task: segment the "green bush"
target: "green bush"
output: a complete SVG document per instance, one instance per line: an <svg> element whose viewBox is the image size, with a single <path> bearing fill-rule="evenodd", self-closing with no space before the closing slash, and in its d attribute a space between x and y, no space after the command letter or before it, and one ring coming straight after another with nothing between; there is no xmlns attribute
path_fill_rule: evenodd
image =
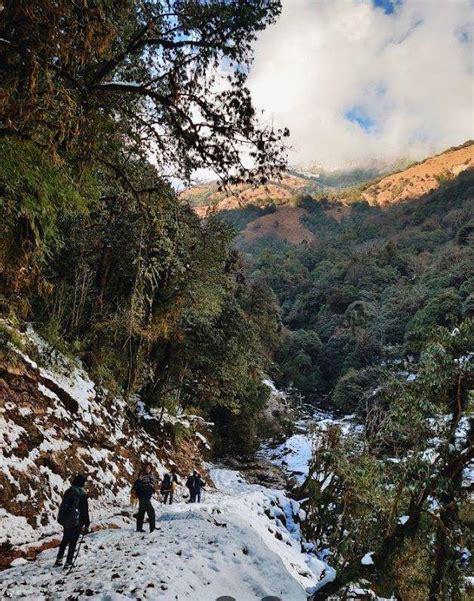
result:
<svg viewBox="0 0 474 601"><path fill-rule="evenodd" d="M342 376L338 380L332 395L332 399L336 408L344 413L364 413L366 401L378 386L383 374L383 369L370 367L366 369L358 370L351 368Z"/></svg>

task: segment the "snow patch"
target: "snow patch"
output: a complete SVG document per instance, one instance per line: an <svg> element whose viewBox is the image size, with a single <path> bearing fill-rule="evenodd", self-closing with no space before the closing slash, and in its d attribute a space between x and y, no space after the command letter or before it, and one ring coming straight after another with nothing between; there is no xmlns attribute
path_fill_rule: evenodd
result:
<svg viewBox="0 0 474 601"><path fill-rule="evenodd" d="M374 552L367 552L361 560L361 564L364 565L368 566L369 565L374 565L374 560L373 562L372 556Z"/></svg>

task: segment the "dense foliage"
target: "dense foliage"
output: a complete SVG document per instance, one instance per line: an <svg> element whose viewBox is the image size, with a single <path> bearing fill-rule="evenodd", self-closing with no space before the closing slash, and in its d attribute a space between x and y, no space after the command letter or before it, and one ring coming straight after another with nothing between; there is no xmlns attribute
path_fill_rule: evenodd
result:
<svg viewBox="0 0 474 601"><path fill-rule="evenodd" d="M474 322L470 318L455 330L439 328L423 349L417 362L412 364L410 374L394 369L389 370L384 383L368 401L363 432L346 437L335 427L319 434L310 473L300 492L307 499L308 519L305 523L308 533L321 548L328 546L332 552L331 562L337 569L337 579L321 589L317 598L325 599L336 593L341 596L351 583L368 582L378 595L416 601L447 599L460 600L465 599L464 578L471 540L472 509L469 504L469 480L465 472L474 455L472 417ZM368 552L372 561L360 562Z"/></svg>
<svg viewBox="0 0 474 601"><path fill-rule="evenodd" d="M355 588L366 595L417 601L449 599L460 601L468 597L465 577L468 572L473 507L469 505L470 467L474 455L472 419L473 402L474 294L474 170L443 181L438 190L416 200L382 208L361 201L359 189L341 193L352 200L349 207L333 197L303 195L293 200L295 205L305 210L304 223L315 235L315 242L293 246L274 236L251 241L239 236L238 245L248 254L254 278L272 288L279 302L284 337L275 354L274 374L278 384L345 413L356 413L352 432L334 425L315 428L313 456L305 483L295 489L308 513L302 526L309 540L336 571L334 580L320 587L314 599L350 599ZM223 212L220 217L241 231L258 210L247 206L244 211Z"/></svg>
<svg viewBox="0 0 474 601"><path fill-rule="evenodd" d="M438 190L418 200L382 208L361 201L350 204L350 213L339 221L333 218L331 209L337 202L306 197L297 200L306 210L305 225L316 235L315 243L293 246L275 238L267 238L241 245L250 258L254 276L269 284L276 294L281 308L281 318L286 331L286 339L279 350L275 375L281 385L294 384L306 397L314 399L329 398L330 403L348 412L364 409L364 395L374 389L384 377L384 366L417 356L430 336L433 326L454 326L472 313L474 286L473 224L474 174L472 170L442 184ZM231 223L238 226L238 218L232 217Z"/></svg>
<svg viewBox="0 0 474 601"><path fill-rule="evenodd" d="M240 256L232 249L230 228L215 220L200 222L191 210L179 202L166 179L170 172L185 180L197 168L212 168L227 182L237 177L260 181L282 165L282 134L258 123L245 82L254 35L275 19L281 7L278 1L241 2L184 0L140 2L133 0L85 2L51 1L36 3L20 0L3 3L0 36L2 91L0 98L0 194L3 218L1 228L1 313L11 321L29 321L55 345L81 359L111 392L122 392L132 405L138 392L148 404L172 411L189 407L215 422L219 449L250 451L256 444L256 423L269 390L261 384L263 370L279 336L274 297L264 286L247 281ZM256 167L250 171L243 163L250 154Z"/></svg>

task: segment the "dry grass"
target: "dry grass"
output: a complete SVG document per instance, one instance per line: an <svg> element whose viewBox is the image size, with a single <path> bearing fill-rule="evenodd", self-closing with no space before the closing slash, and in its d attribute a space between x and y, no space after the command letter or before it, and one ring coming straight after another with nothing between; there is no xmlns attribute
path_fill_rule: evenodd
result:
<svg viewBox="0 0 474 601"><path fill-rule="evenodd" d="M474 167L474 144L456 149L447 151L437 156L428 159L405 170L386 177L365 189L361 196L369 203L375 205L386 205L418 198L438 188L443 181L456 177L463 171Z"/></svg>

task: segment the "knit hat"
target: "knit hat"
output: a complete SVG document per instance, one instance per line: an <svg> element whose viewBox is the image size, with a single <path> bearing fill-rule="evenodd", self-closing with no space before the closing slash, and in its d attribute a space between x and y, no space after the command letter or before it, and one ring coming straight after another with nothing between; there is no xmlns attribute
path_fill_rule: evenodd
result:
<svg viewBox="0 0 474 601"><path fill-rule="evenodd" d="M77 474L74 478L72 482L72 485L76 486L83 487L85 483L87 478L83 475L81 474Z"/></svg>

